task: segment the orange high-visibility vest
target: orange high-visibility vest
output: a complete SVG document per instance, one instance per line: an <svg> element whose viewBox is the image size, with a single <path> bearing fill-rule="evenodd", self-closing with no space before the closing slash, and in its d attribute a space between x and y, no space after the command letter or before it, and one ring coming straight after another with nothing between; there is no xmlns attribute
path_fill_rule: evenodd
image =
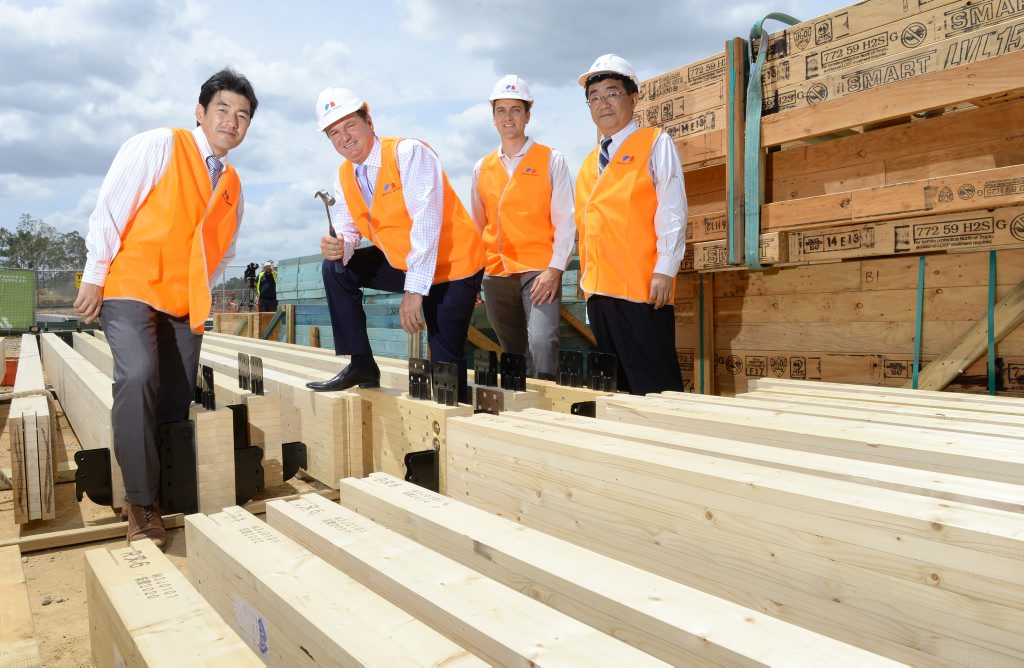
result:
<svg viewBox="0 0 1024 668"><path fill-rule="evenodd" d="M173 149L167 169L122 232L120 249L111 263L104 289L104 299L130 299L144 302L155 309L177 317L188 315L192 331L202 333L211 306L210 280L236 235L238 224L237 208L241 195L240 180L232 166L227 164L220 177L216 192L212 191L208 169L189 129L173 129Z"/></svg>
<svg viewBox="0 0 1024 668"><path fill-rule="evenodd" d="M353 163L345 160L339 168L339 178L347 206L357 228L363 237L368 239L384 253L391 266L402 271L408 271L407 258L411 250L410 236L412 220L405 203L404 194L397 158L397 145L404 137L380 138L382 145L382 165L376 182L371 207L367 206L356 181ZM447 175L443 172L443 212L433 284L464 278L477 273L484 266L484 253L479 231L450 185Z"/></svg>
<svg viewBox="0 0 1024 668"><path fill-rule="evenodd" d="M551 196L550 164L551 148L535 143L523 157L510 177L499 157L499 150L483 158L477 182L479 195L485 208L486 222L482 234L486 255L485 273L490 276L499 276L546 269L551 259L554 235L550 212Z"/></svg>
<svg viewBox="0 0 1024 668"><path fill-rule="evenodd" d="M581 286L586 295L605 295L645 303L649 301L651 281L657 261L657 237L654 220L658 202L655 188L648 166L654 143L660 133L657 128L642 128L627 137L603 172L598 177L598 148L591 152L584 161L577 179L575 219L578 227ZM674 301L675 280L673 280L672 297Z"/></svg>

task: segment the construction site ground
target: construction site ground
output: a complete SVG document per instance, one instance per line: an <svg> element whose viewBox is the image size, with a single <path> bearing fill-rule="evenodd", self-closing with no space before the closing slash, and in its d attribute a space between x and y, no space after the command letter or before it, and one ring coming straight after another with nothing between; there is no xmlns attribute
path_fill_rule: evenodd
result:
<svg viewBox="0 0 1024 668"><path fill-rule="evenodd" d="M22 561L27 583L36 635L43 666L92 666L91 659L83 555L88 550L125 544L125 537L109 540L24 553ZM94 504L86 497L79 503L76 498L74 481L55 485L57 519L18 525L13 521L13 496L10 490L0 491L0 544L15 538L120 522L120 518L111 508ZM60 438L54 446L59 458L58 463L73 463L73 456L80 446L59 404L55 401ZM167 556L182 572L187 574L187 563L183 528L168 531ZM267 497L284 496L312 491L323 486L293 478L269 493ZM0 468L10 470L10 442L6 428L0 438ZM0 425L6 425L10 401L0 401Z"/></svg>

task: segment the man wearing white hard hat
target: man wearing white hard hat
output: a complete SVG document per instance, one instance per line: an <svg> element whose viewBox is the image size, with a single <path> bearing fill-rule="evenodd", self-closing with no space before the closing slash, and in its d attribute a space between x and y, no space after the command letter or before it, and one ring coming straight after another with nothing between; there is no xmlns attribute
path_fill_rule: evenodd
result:
<svg viewBox="0 0 1024 668"><path fill-rule="evenodd" d="M277 277L275 268L271 260L267 260L264 264L262 269L256 277L256 294L258 302L258 308L260 312L276 312L278 304L276 293L276 287Z"/></svg>
<svg viewBox="0 0 1024 668"><path fill-rule="evenodd" d="M349 89L329 87L320 93L315 107L318 125L344 160L336 173L334 214L340 237L322 237L323 276L337 355L351 355L351 363L329 380L307 384L317 391L333 391L355 386L377 386L380 374L370 349L362 300L362 287L405 294L398 310L402 327L409 335L427 329L432 361L458 364L460 399L468 402L464 348L472 313L483 275L484 255L479 231L451 187L435 152L421 141L397 137L377 137L367 103ZM355 248L364 237L374 245Z"/></svg>
<svg viewBox="0 0 1024 668"><path fill-rule="evenodd" d="M526 355L528 375L546 379L553 379L556 373L561 300L561 276L571 256L575 233L573 217L573 193L568 169L561 153L526 136L525 131L530 118L533 101L529 87L519 76L510 73L496 83L490 96L493 122L501 139L499 148L476 163L471 188L473 218L482 233L486 255L485 275L483 281L488 318L505 352Z"/></svg>
<svg viewBox="0 0 1024 668"><path fill-rule="evenodd" d="M579 234L580 282L587 299L588 316L600 351L619 357L619 387L637 395L683 389L675 345L674 300L675 277L684 254L687 207L681 163L672 138L656 128L639 128L632 115L638 100L639 79L630 63L614 53L600 56L578 80L601 138L598 145L584 161L577 179L575 219Z"/></svg>

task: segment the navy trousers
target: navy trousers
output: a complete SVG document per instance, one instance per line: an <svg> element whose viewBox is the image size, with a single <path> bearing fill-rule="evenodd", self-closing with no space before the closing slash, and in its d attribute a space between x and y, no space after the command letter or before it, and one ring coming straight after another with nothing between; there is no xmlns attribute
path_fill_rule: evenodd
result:
<svg viewBox="0 0 1024 668"><path fill-rule="evenodd" d="M619 358L617 389L639 395L667 391L680 391L684 390L675 344L674 306L667 306L656 309L650 304L603 296L591 296L587 302L588 318L600 352L614 354Z"/></svg>
<svg viewBox="0 0 1024 668"><path fill-rule="evenodd" d="M367 332L366 318L362 303L362 287L404 294L405 272L391 266L382 251L373 246L356 249L348 264L325 260L321 266L334 338L335 352L339 355L372 354ZM460 401L468 402L467 370L465 347L468 330L484 273L482 269L472 276L433 285L423 300L423 312L428 332L428 342L432 362L450 362L458 365Z"/></svg>

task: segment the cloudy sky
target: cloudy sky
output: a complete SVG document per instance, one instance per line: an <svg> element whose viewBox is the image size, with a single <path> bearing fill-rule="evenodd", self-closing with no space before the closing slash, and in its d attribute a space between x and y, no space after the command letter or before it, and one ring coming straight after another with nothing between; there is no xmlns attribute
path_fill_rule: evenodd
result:
<svg viewBox="0 0 1024 668"><path fill-rule="evenodd" d="M213 72L228 64L251 79L260 103L245 142L228 156L241 175L246 198L246 216L236 262L314 254L326 222L323 206L312 194L330 185L340 158L315 126L313 107L318 91L331 84L354 89L369 101L378 133L423 138L436 148L459 195L466 200L473 163L498 144L486 100L493 83L504 73L517 73L531 84L536 102L528 134L563 151L574 175L594 141L594 130L576 79L598 55L612 51L630 59L643 79L720 52L726 39L748 34L752 23L769 11L784 11L804 20L837 9L842 3L828 0L675 0L653 3L598 0L373 0L366 2L145 0L66 0L50 2L0 0L0 225L12 230L25 212L62 230L86 233L100 182L120 144L133 134L160 126L194 127L194 108L201 83Z"/></svg>

